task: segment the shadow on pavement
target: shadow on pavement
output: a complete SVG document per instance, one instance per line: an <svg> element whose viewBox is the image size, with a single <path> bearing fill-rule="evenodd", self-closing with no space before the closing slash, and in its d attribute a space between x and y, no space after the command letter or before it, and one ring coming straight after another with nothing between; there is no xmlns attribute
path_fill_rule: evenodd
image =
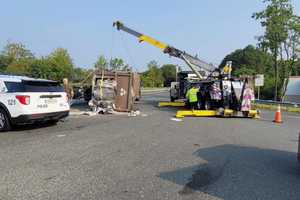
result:
<svg viewBox="0 0 300 200"><path fill-rule="evenodd" d="M74 112L74 111L81 112L85 112L90 110L89 105L88 107L88 103L83 101L83 102L76 103L72 104L70 110Z"/></svg>
<svg viewBox="0 0 300 200"><path fill-rule="evenodd" d="M158 110L164 112L170 113L173 116L175 116L177 111L183 108L178 107L160 107L158 106L159 102L166 102L170 101L168 92L161 92L163 93L159 93L147 94L143 96L140 102L137 102L137 105L141 107L143 107L140 105L143 105L144 110L146 105L146 109L151 109Z"/></svg>
<svg viewBox="0 0 300 200"><path fill-rule="evenodd" d="M56 122L52 122L48 121L50 122L42 122L30 124L20 125L16 125L14 126L12 131L16 132L20 132L30 130L42 129L43 128L55 126L57 125Z"/></svg>
<svg viewBox="0 0 300 200"><path fill-rule="evenodd" d="M200 149L194 153L194 155L206 160L206 164L188 167L169 172L163 172L159 174L160 178L177 184L183 187L179 194L184 195L188 195L192 194L196 191L200 191L219 198L227 200L236 199L300 199L300 166L296 159L296 153L267 149L263 149L252 147L247 147L231 145L223 145L204 149Z"/></svg>

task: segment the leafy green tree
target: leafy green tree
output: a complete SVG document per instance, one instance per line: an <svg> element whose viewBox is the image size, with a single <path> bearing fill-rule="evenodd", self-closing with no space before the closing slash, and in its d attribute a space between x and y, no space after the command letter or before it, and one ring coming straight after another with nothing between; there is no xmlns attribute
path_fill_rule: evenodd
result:
<svg viewBox="0 0 300 200"><path fill-rule="evenodd" d="M148 63L148 70L142 74L142 82L144 87L162 87L163 85L164 80L162 74L162 73L157 62L156 61L152 61Z"/></svg>
<svg viewBox="0 0 300 200"><path fill-rule="evenodd" d="M245 67L241 67L241 68L235 70L234 75L238 76L238 77L247 75L252 76L256 75L257 73L254 68Z"/></svg>
<svg viewBox="0 0 300 200"><path fill-rule="evenodd" d="M106 58L104 57L106 56L100 55L98 58L97 62L95 63L94 68L99 70L103 70L108 68L108 63Z"/></svg>
<svg viewBox="0 0 300 200"><path fill-rule="evenodd" d="M7 72L16 75L23 75L30 76L31 74L31 65L33 61L34 60L20 59L15 61L14 61L7 66L6 71Z"/></svg>
<svg viewBox="0 0 300 200"><path fill-rule="evenodd" d="M51 70L51 74L49 78L54 79L52 80L62 81L64 77L65 78L71 78L74 66L72 61L71 57L66 49L60 48L58 48L55 50L46 58Z"/></svg>
<svg viewBox="0 0 300 200"><path fill-rule="evenodd" d="M124 71L132 71L132 68L127 64L125 64L122 68L121 70Z"/></svg>
<svg viewBox="0 0 300 200"><path fill-rule="evenodd" d="M52 70L51 64L47 58L41 57L43 58L37 59L35 59L31 64L31 66L30 73L32 77L37 78L50 79L55 76L54 72Z"/></svg>
<svg viewBox="0 0 300 200"><path fill-rule="evenodd" d="M274 77L272 69L273 63L272 59L272 55L264 51L260 48L255 48L252 44L243 49L239 49L231 53L224 58L219 67L223 68L228 60L233 62L233 75L239 77L239 76L248 75L265 74L265 80L264 87L261 88L261 94L262 98L268 99L273 97L272 93L274 90Z"/></svg>
<svg viewBox="0 0 300 200"><path fill-rule="evenodd" d="M122 59L118 58L113 58L112 60L111 58L109 65L110 65L110 69L113 71L117 71L122 70L125 65L124 61Z"/></svg>
<svg viewBox="0 0 300 200"><path fill-rule="evenodd" d="M66 49L60 48L55 49L48 57L35 58L32 52L29 50L23 44L19 43L8 43L1 52L0 57L0 72L5 72L18 75L25 75L37 78L42 78L55 80L60 81L64 78L72 79L74 65L73 64L71 57Z"/></svg>
<svg viewBox="0 0 300 200"><path fill-rule="evenodd" d="M235 76L244 75L249 75L262 74L269 73L271 70L273 64L272 60L272 56L270 54L263 51L262 50L251 45L249 45L243 49L239 49L231 53L224 58L221 63L219 67L222 68L226 65L227 61L232 61L233 65L233 73Z"/></svg>
<svg viewBox="0 0 300 200"><path fill-rule="evenodd" d="M297 61L296 61L294 69L292 71L292 75L297 76L299 76L300 74L300 60L299 60Z"/></svg>
<svg viewBox="0 0 300 200"><path fill-rule="evenodd" d="M33 54L32 54L30 50L26 49L25 45L24 45L20 43L7 43L0 55L0 71L4 72L5 71L9 73L11 73L21 75L29 75L30 68L31 62L35 59Z"/></svg>
<svg viewBox="0 0 300 200"><path fill-rule="evenodd" d="M0 54L0 72L5 72L9 64L13 62L13 59L2 54Z"/></svg>
<svg viewBox="0 0 300 200"><path fill-rule="evenodd" d="M278 101L280 85L283 79L287 78L294 67L295 61L297 58L297 54L299 43L300 23L299 17L294 14L293 7L290 0L265 0L263 1L268 4L264 11L258 12L253 14L253 18L260 21L263 28L265 28L265 32L263 36L259 37L259 41L261 48L271 53L273 58L274 78L274 83L275 87L274 94L274 99ZM279 75L283 72L283 76Z"/></svg>
<svg viewBox="0 0 300 200"><path fill-rule="evenodd" d="M88 70L81 68L76 68L73 70L72 79L70 79L74 82L78 83L83 81L88 77L90 72Z"/></svg>
<svg viewBox="0 0 300 200"><path fill-rule="evenodd" d="M164 86L166 87L168 87L172 84L170 83L176 81L176 72L177 74L176 67L178 66L171 64L167 64L163 65L160 69L161 70L164 81Z"/></svg>
<svg viewBox="0 0 300 200"><path fill-rule="evenodd" d="M24 45L21 43L8 43L4 48L4 49L1 54L4 56L5 56L12 59L14 61L18 61L22 59L33 59L34 57L30 50L26 49L25 45Z"/></svg>

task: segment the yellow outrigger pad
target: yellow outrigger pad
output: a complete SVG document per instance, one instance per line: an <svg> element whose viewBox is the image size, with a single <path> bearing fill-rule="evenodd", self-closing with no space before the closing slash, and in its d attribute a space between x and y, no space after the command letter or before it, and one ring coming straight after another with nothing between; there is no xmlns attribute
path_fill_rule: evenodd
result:
<svg viewBox="0 0 300 200"><path fill-rule="evenodd" d="M259 119L260 119L259 112L258 110L250 110L248 115L250 118Z"/></svg>
<svg viewBox="0 0 300 200"><path fill-rule="evenodd" d="M222 117L242 117L242 116L238 114L242 112L240 112L229 109L225 109L223 114L222 112L222 114L215 110L193 110L195 111L189 110L182 110L177 112L176 117L176 118L193 117L218 117L216 116ZM259 119L259 111L257 110L250 110L248 114L248 116L243 116L247 118L250 118Z"/></svg>
<svg viewBox="0 0 300 200"><path fill-rule="evenodd" d="M181 110L183 111L178 111L176 115L177 118L192 117L210 117L217 116L217 111L213 110L193 110L195 111L189 110Z"/></svg>
<svg viewBox="0 0 300 200"><path fill-rule="evenodd" d="M161 107L184 107L185 106L185 102L159 102L158 106Z"/></svg>

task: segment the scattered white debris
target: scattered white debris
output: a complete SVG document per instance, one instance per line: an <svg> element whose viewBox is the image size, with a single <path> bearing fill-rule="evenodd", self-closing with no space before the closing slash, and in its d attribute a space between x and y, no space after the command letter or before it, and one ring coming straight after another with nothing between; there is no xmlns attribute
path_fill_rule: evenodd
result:
<svg viewBox="0 0 300 200"><path fill-rule="evenodd" d="M67 135L57 135L57 137L65 137Z"/></svg>
<svg viewBox="0 0 300 200"><path fill-rule="evenodd" d="M114 111L109 114L118 115L128 115L128 113L126 112L122 112Z"/></svg>
<svg viewBox="0 0 300 200"><path fill-rule="evenodd" d="M96 112L88 111L89 112L84 112L83 115L92 116L94 116L98 114Z"/></svg>
<svg viewBox="0 0 300 200"><path fill-rule="evenodd" d="M184 120L176 118L171 118L172 121L181 122Z"/></svg>
<svg viewBox="0 0 300 200"><path fill-rule="evenodd" d="M138 110L134 112L137 114L135 115L140 115L142 113Z"/></svg>
<svg viewBox="0 0 300 200"><path fill-rule="evenodd" d="M77 116L82 115L86 112L74 111L72 111L68 114L71 116Z"/></svg>
<svg viewBox="0 0 300 200"><path fill-rule="evenodd" d="M132 112L128 113L128 116L131 117L135 117L141 114L140 111L130 111Z"/></svg>

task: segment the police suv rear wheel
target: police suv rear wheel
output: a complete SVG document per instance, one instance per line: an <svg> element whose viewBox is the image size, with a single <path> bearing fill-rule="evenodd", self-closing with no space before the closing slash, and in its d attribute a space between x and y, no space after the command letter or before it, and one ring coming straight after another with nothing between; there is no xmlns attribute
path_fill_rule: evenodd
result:
<svg viewBox="0 0 300 200"><path fill-rule="evenodd" d="M9 131L11 128L11 126L9 118L6 112L2 109L0 109L0 132L7 131Z"/></svg>

